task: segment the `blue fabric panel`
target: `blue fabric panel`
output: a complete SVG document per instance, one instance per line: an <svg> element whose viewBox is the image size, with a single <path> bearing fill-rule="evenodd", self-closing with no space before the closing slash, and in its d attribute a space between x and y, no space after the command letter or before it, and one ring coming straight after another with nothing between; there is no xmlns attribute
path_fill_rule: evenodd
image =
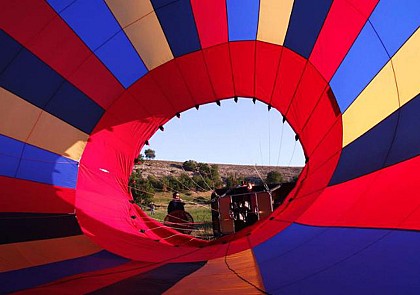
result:
<svg viewBox="0 0 420 295"><path fill-rule="evenodd" d="M271 294L343 294L420 294L420 258L418 251L420 244L420 232L395 230L348 228L322 228L294 224L271 239L253 249L263 280L266 291Z"/></svg>
<svg viewBox="0 0 420 295"><path fill-rule="evenodd" d="M330 184L331 185L337 184L378 170L384 167L386 159L392 143L398 120L398 116L396 112L380 123L372 129L347 146L343 149L336 169L331 179Z"/></svg>
<svg viewBox="0 0 420 295"><path fill-rule="evenodd" d="M83 93L65 80L51 68L26 49L22 49L15 59L11 62L7 68L0 76L0 86L55 116L67 122L77 128L87 133L91 132L103 114L104 110ZM6 35L2 35L8 48L20 46L15 40ZM10 55L5 52L5 55L0 55L0 64L8 60Z"/></svg>
<svg viewBox="0 0 420 295"><path fill-rule="evenodd" d="M54 9L55 10L59 13L61 13L61 11L65 9L70 5L76 1L74 0L48 0L48 2Z"/></svg>
<svg viewBox="0 0 420 295"><path fill-rule="evenodd" d="M13 139L3 135L0 135L0 175L2 176L15 177L17 171L24 146L24 143Z"/></svg>
<svg viewBox="0 0 420 295"><path fill-rule="evenodd" d="M15 94L40 108L44 108L49 100L63 82L63 78L24 48L20 53L3 73L0 77L0 86Z"/></svg>
<svg viewBox="0 0 420 295"><path fill-rule="evenodd" d="M93 292L90 294L163 294L185 277L198 270L206 264L205 262L192 262L188 263L175 263L167 264L142 274L134 276ZM186 289L185 294L194 294L194 290L189 290L189 293Z"/></svg>
<svg viewBox="0 0 420 295"><path fill-rule="evenodd" d="M330 85L333 90L342 114L387 62L389 58L381 42L369 22L364 27L355 42L331 80Z"/></svg>
<svg viewBox="0 0 420 295"><path fill-rule="evenodd" d="M119 80L124 87L127 88L133 84L137 80L146 74L148 70L146 68L143 62L139 57L137 52L134 50L132 45L123 31L119 31L115 36L96 51L97 56L105 63L108 68Z"/></svg>
<svg viewBox="0 0 420 295"><path fill-rule="evenodd" d="M81 0L77 0L60 12L60 15L66 22L85 43L93 51L94 51L101 46L121 29L121 28L108 8L105 1L97 0L91 0L87 1ZM48 0L49 3L55 11L59 12L61 8L60 1L54 1Z"/></svg>
<svg viewBox="0 0 420 295"><path fill-rule="evenodd" d="M88 272L95 271L118 266L128 262L129 260L102 250L101 252L87 256L68 260L19 270L0 273L0 280L3 284L0 284L0 293L4 294L35 287L47 283L66 277Z"/></svg>
<svg viewBox="0 0 420 295"><path fill-rule="evenodd" d="M332 0L311 1L303 0L295 0L294 3L288 29L284 42L284 46L294 51L307 59L308 59L310 55L329 11L332 1Z"/></svg>
<svg viewBox="0 0 420 295"><path fill-rule="evenodd" d="M70 188L75 188L76 184L78 169L77 162L31 145L25 145L21 161L16 178L28 180Z"/></svg>
<svg viewBox="0 0 420 295"><path fill-rule="evenodd" d="M227 0L226 3L227 6L229 41L246 40L256 40L258 24L259 16L259 0Z"/></svg>
<svg viewBox="0 0 420 295"><path fill-rule="evenodd" d="M420 94L414 98L355 141L344 148L342 152L338 165L330 182L331 185L343 182L377 170L409 159L420 155L420 134L417 129L420 124Z"/></svg>
<svg viewBox="0 0 420 295"><path fill-rule="evenodd" d="M168 42L174 56L178 57L194 51L200 50L201 47L194 18L189 0L184 0L174 1L166 6L167 1L155 0L151 0L152 3Z"/></svg>
<svg viewBox="0 0 420 295"><path fill-rule="evenodd" d="M19 52L20 49L21 51L22 46L16 42L10 37L2 30L0 30L0 45L1 43L0 50L0 75L6 68L16 56Z"/></svg>
<svg viewBox="0 0 420 295"><path fill-rule="evenodd" d="M104 112L104 111L101 107L91 100L83 93L66 81L50 101L45 108L46 111L58 117L86 133L90 134L98 121L99 121Z"/></svg>
<svg viewBox="0 0 420 295"><path fill-rule="evenodd" d="M371 16L370 20L376 31L380 37L390 56L393 56L412 34L417 30L420 25L420 1L416 0L406 0L402 1L388 0L381 0L378 4Z"/></svg>
<svg viewBox="0 0 420 295"><path fill-rule="evenodd" d="M397 163L414 157L420 155L420 134L419 130L420 122L420 93L416 97L406 104L400 109L398 126L394 142L386 163L386 166L392 165Z"/></svg>
<svg viewBox="0 0 420 295"><path fill-rule="evenodd" d="M147 72L146 68L139 56L104 1L98 0L91 0L87 1L79 0L71 4L64 9L59 1L47 1L60 15L75 32L98 57L112 73L121 83L124 87L128 87Z"/></svg>

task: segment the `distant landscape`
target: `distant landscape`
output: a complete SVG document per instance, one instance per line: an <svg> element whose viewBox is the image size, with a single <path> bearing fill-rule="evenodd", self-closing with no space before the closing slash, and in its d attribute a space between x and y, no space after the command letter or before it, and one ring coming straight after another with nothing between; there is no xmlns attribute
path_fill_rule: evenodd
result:
<svg viewBox="0 0 420 295"><path fill-rule="evenodd" d="M258 184L269 181L268 174L274 171L278 178L282 182L291 182L298 177L303 167L254 166L250 165L217 164L207 163L198 163L192 160L184 162L153 160L144 160L135 165L130 180L130 188L135 201L149 216L163 223L167 210L168 202L172 199L172 192L177 191L181 193L181 197L186 204L185 208L192 216L194 220L194 229L190 235L204 239L213 239L210 199L213 188L218 187L227 186L231 187L235 186L242 180ZM192 162L197 166L193 169L189 170L185 162ZM151 210L151 203L154 207L154 211Z"/></svg>
<svg viewBox="0 0 420 295"><path fill-rule="evenodd" d="M264 180L268 172L272 171L276 171L282 174L284 182L288 182L291 181L300 174L302 167L289 167L267 166L240 165L228 164L216 164L219 168L219 173L222 178L226 178L230 175L234 175L238 178L254 179L256 181L260 180L258 173ZM134 169L141 169L143 178L147 178L150 175L160 178L166 176L173 176L177 177L184 173L188 173L191 177L194 172L185 171L183 168L183 162L155 160L148 160L141 164L135 165ZM207 163L211 165L213 163Z"/></svg>

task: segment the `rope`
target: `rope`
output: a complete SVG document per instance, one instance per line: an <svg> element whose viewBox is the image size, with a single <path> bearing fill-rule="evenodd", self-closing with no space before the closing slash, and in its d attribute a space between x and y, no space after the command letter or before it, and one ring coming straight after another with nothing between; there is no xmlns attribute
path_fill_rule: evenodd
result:
<svg viewBox="0 0 420 295"><path fill-rule="evenodd" d="M281 130L281 134L279 148L278 157L276 166L278 166L280 161L280 157L282 148L283 137L284 131L284 122L283 122Z"/></svg>
<svg viewBox="0 0 420 295"><path fill-rule="evenodd" d="M257 173L259 178L260 178L263 183L264 186L267 191L269 191L269 189L265 181L264 181L256 167L256 165L254 165L254 168Z"/></svg>
<svg viewBox="0 0 420 295"><path fill-rule="evenodd" d="M297 140L295 140L292 154L289 162L288 165L290 167L292 160L294 156L295 151L297 143Z"/></svg>

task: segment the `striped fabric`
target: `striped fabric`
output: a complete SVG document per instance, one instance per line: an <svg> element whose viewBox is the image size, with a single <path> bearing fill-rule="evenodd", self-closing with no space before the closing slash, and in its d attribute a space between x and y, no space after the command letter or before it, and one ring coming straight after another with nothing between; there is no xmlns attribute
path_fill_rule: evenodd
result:
<svg viewBox="0 0 420 295"><path fill-rule="evenodd" d="M420 112L420 2L416 0L131 0L124 1L109 0L5 0L0 2L0 293L21 293L176 294L420 294L420 206L418 172L420 165ZM154 221L132 203L126 187L134 159L143 145L160 127L177 114L199 105L239 96L257 99L280 111L299 136L307 161L295 188L282 206L267 219L239 233L210 243L181 234Z"/></svg>

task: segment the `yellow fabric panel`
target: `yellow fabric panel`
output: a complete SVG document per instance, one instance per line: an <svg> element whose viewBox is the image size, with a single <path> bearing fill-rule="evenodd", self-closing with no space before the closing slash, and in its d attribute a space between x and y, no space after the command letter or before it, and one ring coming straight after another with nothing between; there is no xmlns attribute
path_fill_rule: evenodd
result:
<svg viewBox="0 0 420 295"><path fill-rule="evenodd" d="M420 34L418 29L416 32L393 57L370 83L347 110L343 115L343 147L344 147L358 138L395 111L400 107L399 102L403 105L416 96L420 91L420 76L417 71L420 69ZM397 88L395 80L398 84L398 93Z"/></svg>
<svg viewBox="0 0 420 295"><path fill-rule="evenodd" d="M261 294L261 292L250 284L242 280L232 271L227 267L224 257L212 260L200 269L192 274L184 278L163 294ZM251 250L248 250L229 256L226 259L230 268L243 278L263 290L264 290L261 278Z"/></svg>
<svg viewBox="0 0 420 295"><path fill-rule="evenodd" d="M25 142L29 135L35 123L42 112L42 110L36 107L3 88L0 88L0 134Z"/></svg>
<svg viewBox="0 0 420 295"><path fill-rule="evenodd" d="M0 87L0 118L3 118L0 122L0 133L23 142L25 142L74 160L78 161L82 154L88 139L88 135L74 127L24 100L10 92Z"/></svg>
<svg viewBox="0 0 420 295"><path fill-rule="evenodd" d="M89 136L83 132L63 121L46 112L43 111L27 142L31 144L53 152L74 160L79 161L86 145Z"/></svg>
<svg viewBox="0 0 420 295"><path fill-rule="evenodd" d="M359 96L351 105L343 115L343 147L352 142L385 118L399 107L397 94L397 90L395 82L394 75L391 64L389 62L371 82Z"/></svg>
<svg viewBox="0 0 420 295"><path fill-rule="evenodd" d="M70 237L33 241L0 245L0 272L10 271L25 268L71 259L89 255L96 253L102 250L101 248L91 242L87 237L82 235Z"/></svg>
<svg viewBox="0 0 420 295"><path fill-rule="evenodd" d="M400 96L401 104L405 104L413 98L420 93L420 72L419 74L420 66L420 29L418 29L392 59L396 76Z"/></svg>
<svg viewBox="0 0 420 295"><path fill-rule="evenodd" d="M260 0L260 9L258 29L257 40L263 41L280 45L283 45L287 30L293 6L294 0Z"/></svg>
<svg viewBox="0 0 420 295"><path fill-rule="evenodd" d="M154 12L134 23L125 29L127 35L141 57L147 68L151 70L165 63L173 58L173 56L163 31L158 20L157 16Z"/></svg>
<svg viewBox="0 0 420 295"><path fill-rule="evenodd" d="M169 46L156 14L150 1L148 0L127 0L122 1L118 0L106 0L106 2L116 18L142 59L148 69L151 70L168 61L174 58Z"/></svg>
<svg viewBox="0 0 420 295"><path fill-rule="evenodd" d="M117 0L105 0L108 6L118 21L122 28L124 28L133 23L137 21L148 14L154 11L152 4L149 0L123 0L125 1Z"/></svg>

